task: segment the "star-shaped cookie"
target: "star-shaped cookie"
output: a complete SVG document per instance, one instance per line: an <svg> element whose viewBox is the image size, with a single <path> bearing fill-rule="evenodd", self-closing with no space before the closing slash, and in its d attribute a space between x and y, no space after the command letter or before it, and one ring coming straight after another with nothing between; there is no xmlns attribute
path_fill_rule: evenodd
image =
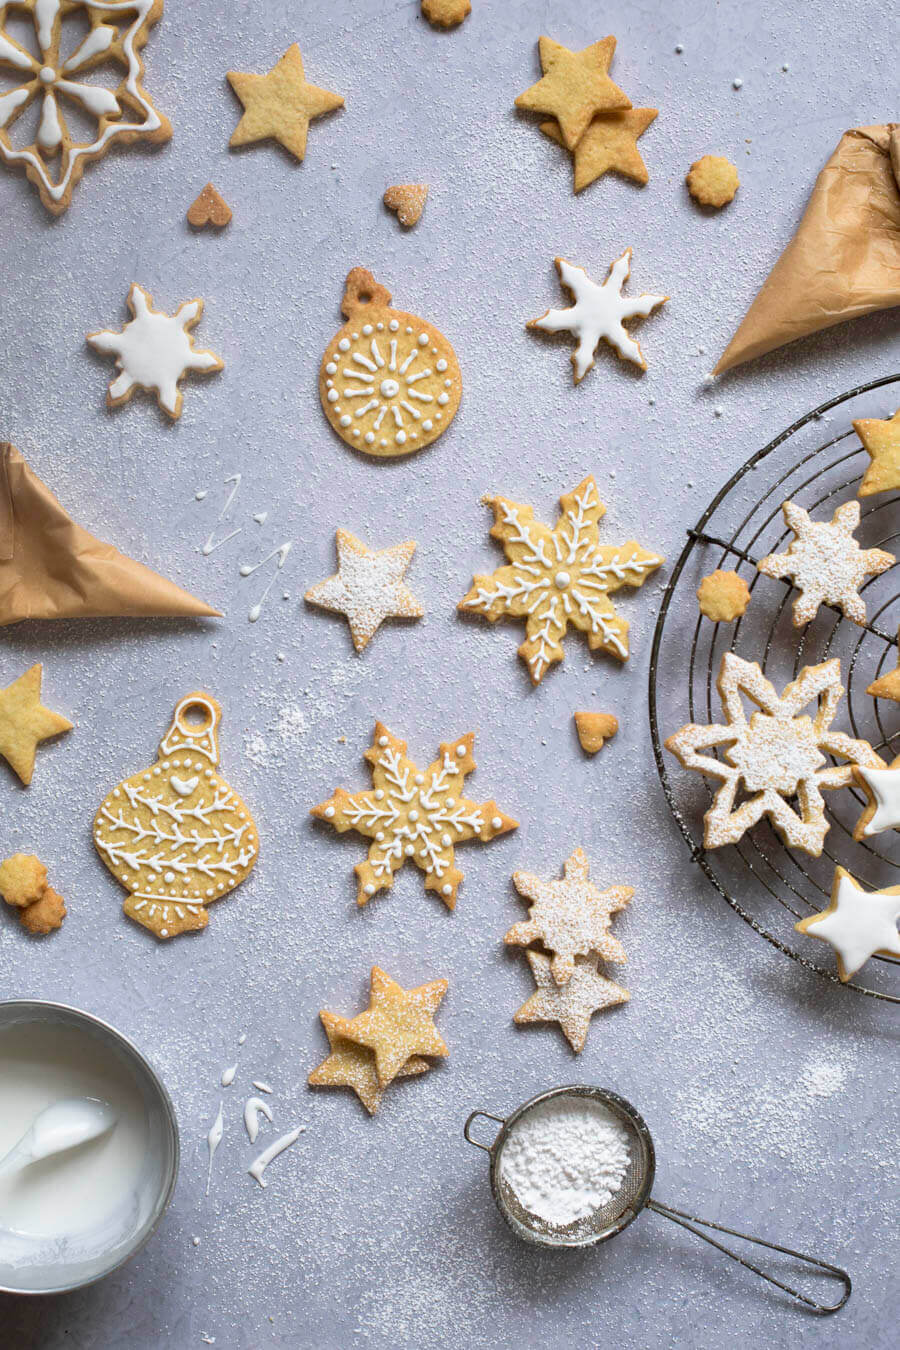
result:
<svg viewBox="0 0 900 1350"><path fill-rule="evenodd" d="M632 887L618 885L601 892L590 880L590 864L582 849L578 847L565 862L563 879L545 881L531 873L518 871L513 874L513 883L521 896L530 901L529 918L514 925L505 935L504 943L525 946L538 940L552 955L550 964L551 974L558 985L565 985L573 977L577 957L595 953L608 961L623 963L627 960L623 946L609 931L612 915L628 905L634 892Z"/></svg>
<svg viewBox="0 0 900 1350"><path fill-rule="evenodd" d="M627 990L598 973L596 957L578 957L571 978L561 988L552 977L550 957L529 949L526 953L538 990L515 1012L513 1020L518 1024L549 1021L557 1021L574 1051L579 1053L585 1045L592 1014L602 1009L626 1002L631 998Z"/></svg>
<svg viewBox="0 0 900 1350"><path fill-rule="evenodd" d="M32 780L37 744L72 729L73 724L64 717L41 705L42 665L38 662L5 689L0 690L0 756L6 759L23 784L28 785Z"/></svg>
<svg viewBox="0 0 900 1350"><path fill-rule="evenodd" d="M309 603L344 615L348 621L356 651L362 652L384 619L391 617L418 618L425 612L403 580L416 548L415 541L408 541L375 552L348 531L339 528L336 533L339 572L307 590L305 598Z"/></svg>
<svg viewBox="0 0 900 1350"><path fill-rule="evenodd" d="M900 408L892 418L884 420L876 419L854 419L853 426L871 460L860 485L858 496L862 497L900 488Z"/></svg>
<svg viewBox="0 0 900 1350"><path fill-rule="evenodd" d="M866 794L867 804L853 831L854 837L858 840L866 839L889 829L900 829L900 756L888 766L876 767L854 765L853 776L856 783Z"/></svg>
<svg viewBox="0 0 900 1350"><path fill-rule="evenodd" d="M842 866L835 869L830 905L820 913L806 917L795 925L796 930L828 942L836 950L839 978L845 983L875 954L900 956L900 935L897 925L900 914L900 885L868 893Z"/></svg>
<svg viewBox="0 0 900 1350"><path fill-rule="evenodd" d="M371 1049L344 1038L338 1034L335 1024L338 1019L335 1014L322 1010L319 1015L328 1038L331 1054L308 1075L308 1082L313 1086L347 1087L353 1090L369 1113L374 1115L382 1100L385 1090L379 1085L374 1053ZM398 1078L423 1074L431 1067L426 1059L412 1056L397 1073Z"/></svg>
<svg viewBox="0 0 900 1350"><path fill-rule="evenodd" d="M898 629L897 641L898 649L898 663L893 670L884 675L880 676L868 686L866 692L870 695L877 698L885 698L900 703L900 629Z"/></svg>
<svg viewBox="0 0 900 1350"><path fill-rule="evenodd" d="M539 52L543 77L516 98L515 103L518 108L556 117L564 143L569 150L574 148L597 113L631 107L631 101L607 74L616 46L616 38L609 36L580 51L573 51L543 35L539 40Z"/></svg>
<svg viewBox="0 0 900 1350"><path fill-rule="evenodd" d="M629 246L611 265L606 280L600 285L592 281L585 270L558 256L555 260L562 286L571 292L575 302L568 310L550 309L539 318L527 321L526 327L554 333L566 330L579 340L571 357L575 385L579 383L594 364L594 354L600 341L604 340L615 349L619 356L632 362L645 370L647 365L639 345L627 332L623 324L628 318L647 315L668 300L669 296L646 294L631 298L621 295L622 288L629 276L632 251Z"/></svg>
<svg viewBox="0 0 900 1350"><path fill-rule="evenodd" d="M637 146L638 139L658 115L658 110L653 108L630 108L607 113L595 117L573 150L574 190L576 194L607 172L616 172L642 185L648 182L649 174ZM540 124L540 131L561 145L565 145L557 122L549 121Z"/></svg>
<svg viewBox="0 0 900 1350"><path fill-rule="evenodd" d="M300 48L295 42L266 75L229 71L227 78L245 111L229 142L233 148L273 138L301 162L305 155L310 120L345 105L343 96L307 83Z"/></svg>
<svg viewBox="0 0 900 1350"><path fill-rule="evenodd" d="M404 989L382 970L375 965L371 972L370 1004L368 1009L351 1019L336 1016L332 1020L332 1029L335 1034L359 1045L369 1047L374 1053L378 1084L383 1089L396 1077L411 1057L423 1055L444 1057L449 1054L448 1048L435 1027L433 1017L448 988L447 979L440 979L409 990Z"/></svg>

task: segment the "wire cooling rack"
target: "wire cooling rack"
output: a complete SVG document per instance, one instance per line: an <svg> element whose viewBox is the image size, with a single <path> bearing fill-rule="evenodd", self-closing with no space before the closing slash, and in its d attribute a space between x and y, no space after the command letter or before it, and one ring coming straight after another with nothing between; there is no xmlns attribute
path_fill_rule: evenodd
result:
<svg viewBox="0 0 900 1350"><path fill-rule="evenodd" d="M851 835L866 800L855 787L824 792L829 829L820 859L784 846L765 819L734 845L712 850L702 847L703 816L719 783L684 769L660 742L687 722L712 723L724 720L715 680L726 649L759 664L778 692L806 666L839 656L845 692L833 726L869 741L888 763L900 752L900 705L867 695L866 686L896 665L900 611L900 563L860 588L867 607L867 625L859 627L826 605L805 629L793 628L790 606L797 593L790 583L758 574L755 563L767 554L784 551L793 535L784 525L781 504L791 498L818 520L829 519L836 506L854 498L869 458L851 424L855 418L891 416L900 399L900 374L893 374L838 395L802 417L756 453L723 485L692 530L665 591L653 639L649 686L649 712L654 753L665 796L694 859L721 896L757 932L781 952L828 981L886 1002L900 1003L900 960L876 955L863 969L867 983L840 982L835 969L819 965L816 958L831 949L794 931L794 923L828 905L835 865L841 864L868 890L898 883L900 832L890 830L858 843ZM735 624L716 624L699 615L695 591L702 577L719 567L742 574L753 593L748 610ZM882 494L862 499L863 517L856 536L864 547L882 547L900 557L900 495Z"/></svg>

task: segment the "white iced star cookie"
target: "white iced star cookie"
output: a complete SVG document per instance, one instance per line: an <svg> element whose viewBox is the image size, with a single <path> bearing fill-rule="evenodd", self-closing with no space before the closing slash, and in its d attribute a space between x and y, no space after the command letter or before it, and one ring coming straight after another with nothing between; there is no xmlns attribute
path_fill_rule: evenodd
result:
<svg viewBox="0 0 900 1350"><path fill-rule="evenodd" d="M155 392L159 406L175 420L181 416L184 395L177 385L188 371L211 373L223 369L225 363L212 352L195 348L191 331L199 322L203 312L203 300L195 299L182 303L173 316L153 308L152 296L136 282L130 289L127 303L133 317L121 330L105 330L87 334L87 341L99 352L115 356L119 373L108 387L107 403L110 408L127 402L138 388Z"/></svg>
<svg viewBox="0 0 900 1350"><path fill-rule="evenodd" d="M415 541L408 541L377 551L372 550L348 531L339 528L336 533L339 572L307 590L305 598L309 603L342 614L347 618L356 651L362 652L385 618L391 617L418 618L424 614L423 608L403 580L416 548Z"/></svg>
<svg viewBox="0 0 900 1350"><path fill-rule="evenodd" d="M632 317L646 316L668 300L668 296L645 294L632 298L622 296L621 291L629 276L632 250L629 246L611 265L607 278L601 286L592 281L584 270L561 257L555 259L561 283L574 296L575 304L567 310L550 309L543 316L527 322L526 327L551 332L568 331L578 338L578 345L571 358L575 384L579 383L594 364L594 353L601 339L609 343L620 356L646 370L647 365L639 345L625 330L624 321Z"/></svg>
<svg viewBox="0 0 900 1350"><path fill-rule="evenodd" d="M897 925L900 914L900 885L868 893L844 868L838 866L835 871L830 904L823 912L806 917L795 925L796 930L830 943L836 952L839 976L842 982L849 981L874 954L900 956L900 936Z"/></svg>
<svg viewBox="0 0 900 1350"><path fill-rule="evenodd" d="M881 549L862 549L852 534L860 522L860 503L854 500L837 507L830 522L813 522L805 510L789 500L782 507L785 522L795 535L787 552L767 556L758 563L758 570L765 575L778 579L789 577L801 592L792 609L794 626L800 627L812 620L823 603L837 606L847 618L861 625L866 622L866 606L858 592L866 577L883 573L897 561L893 555Z"/></svg>
<svg viewBox="0 0 900 1350"><path fill-rule="evenodd" d="M868 799L867 804L853 832L855 839L862 840L890 829L900 829L900 756L888 766L879 768L854 766L854 780L864 791Z"/></svg>

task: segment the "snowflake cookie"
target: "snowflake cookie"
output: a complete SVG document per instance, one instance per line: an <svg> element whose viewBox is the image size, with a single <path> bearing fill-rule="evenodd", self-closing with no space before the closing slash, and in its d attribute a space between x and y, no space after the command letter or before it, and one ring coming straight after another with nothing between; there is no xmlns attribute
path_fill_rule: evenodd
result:
<svg viewBox="0 0 900 1350"><path fill-rule="evenodd" d="M704 847L713 848L736 842L764 816L768 816L784 844L819 857L829 825L825 818L822 790L845 786L853 780L853 763L883 769L884 763L867 742L830 729L843 691L840 681L840 661L836 658L802 669L780 697L757 663L751 663L728 651L724 652L717 684L727 723L684 726L664 742L685 768L723 780L705 816ZM723 760L698 752L712 747L726 747ZM815 716L801 715L801 710L815 698L817 705ZM742 695L757 705L748 721ZM828 764L828 754L850 761L843 765ZM740 789L752 795L735 808ZM796 796L799 811L789 803Z"/></svg>
<svg viewBox="0 0 900 1350"><path fill-rule="evenodd" d="M646 294L633 298L622 296L621 291L629 276L632 251L629 246L611 265L607 278L601 286L593 282L584 270L561 257L555 259L561 283L573 296L575 304L566 310L550 309L542 316L527 322L526 327L554 333L566 330L579 340L571 359L575 384L579 383L594 364L594 355L601 338L614 347L619 356L646 370L647 364L638 343L629 336L623 322L630 317L646 316L668 300L668 296Z"/></svg>
<svg viewBox="0 0 900 1350"><path fill-rule="evenodd" d="M640 587L665 559L630 540L622 546L600 545L598 525L606 510L597 493L596 483L590 475L576 488L560 498L562 513L553 529L534 519L533 507L501 497L486 497L482 500L494 510L495 522L490 535L502 542L509 562L489 576L476 574L472 588L458 605L459 611L481 613L492 623L503 617L525 618L527 638L518 649L535 685L539 683L552 664L563 660L562 640L569 624L587 634L590 651L601 650L623 661L629 656L628 623L619 616L609 597L624 586Z"/></svg>
<svg viewBox="0 0 900 1350"><path fill-rule="evenodd" d="M231 71L227 73L228 82L245 110L229 142L232 148L273 139L298 160L302 161L305 156L310 120L344 106L343 96L307 83L300 48L295 42L266 75Z"/></svg>
<svg viewBox="0 0 900 1350"><path fill-rule="evenodd" d="M133 318L120 330L105 330L87 334L87 340L98 352L115 356L119 373L108 386L107 405L113 408L129 401L136 388L156 392L158 405L174 420L181 416L184 398L178 382L190 371L212 373L223 369L225 363L212 352L195 348L191 330L200 322L204 306L201 298L183 302L173 316L154 309L151 295L135 282L130 290L127 302Z"/></svg>
<svg viewBox="0 0 900 1350"><path fill-rule="evenodd" d="M795 925L796 930L829 943L836 952L839 978L846 983L873 955L900 956L900 933L897 926L900 915L900 885L868 893L843 867L838 866L835 871L830 904L823 912L806 917Z"/></svg>
<svg viewBox="0 0 900 1350"><path fill-rule="evenodd" d="M0 757L4 758L26 787L31 783L38 744L72 729L73 724L69 720L41 704L42 666L39 662L8 686L0 690Z"/></svg>
<svg viewBox="0 0 900 1350"><path fill-rule="evenodd" d="M543 35L539 40L539 54L543 75L541 79L517 97L514 103L519 109L556 117L564 146L573 151L597 113L631 108L631 101L609 76L608 72L616 47L616 37L609 36L580 51L574 51Z"/></svg>
<svg viewBox="0 0 900 1350"><path fill-rule="evenodd" d="M561 988L552 977L550 958L539 952L528 950L526 954L537 988L515 1014L513 1019L516 1024L557 1021L575 1053L580 1053L585 1044L592 1015L602 1009L627 1002L631 996L628 991L599 972L596 957L580 957L576 959L573 974Z"/></svg>
<svg viewBox="0 0 900 1350"><path fill-rule="evenodd" d="M0 73L5 77L0 95L0 158L11 166L22 166L47 209L58 215L70 206L72 193L87 164L103 155L110 146L140 140L152 143L170 139L172 132L170 124L154 107L142 86L144 71L141 51L164 8L160 0L12 0L0 6ZM17 11L27 13L33 23L39 57L16 39L6 26ZM40 117L23 119L37 128L30 143L16 135L16 121L39 99ZM76 128L84 122L97 124L78 141Z"/></svg>
<svg viewBox="0 0 900 1350"><path fill-rule="evenodd" d="M383 621L387 617L420 618L425 612L403 580L416 548L415 541L408 541L374 552L347 530L337 529L338 573L306 591L305 599L313 605L343 614L348 621L356 651L363 651Z"/></svg>
<svg viewBox="0 0 900 1350"><path fill-rule="evenodd" d="M435 891L451 910L455 907L458 887L464 876L455 865L455 845L477 837L484 843L517 827L518 822L501 812L493 800L479 805L461 795L466 776L476 768L472 753L474 732L439 746L439 756L423 773L407 755L407 746L379 722L375 726L372 747L364 753L372 771L373 789L351 793L339 787L331 798L312 809L311 815L332 825L340 834L352 829L372 841L366 861L355 866L358 882L357 903L362 907L378 892L392 887L395 874L409 857L425 875L425 889Z"/></svg>
<svg viewBox="0 0 900 1350"><path fill-rule="evenodd" d="M794 626L800 627L812 620L823 603L838 607L847 618L860 625L866 623L866 606L858 592L866 577L883 573L896 563L895 556L879 548L862 549L852 534L860 522L860 503L854 500L837 507L830 522L813 522L805 510L790 500L782 505L784 520L795 536L787 552L766 556L756 565L762 574L779 579L789 577L801 592L792 609Z"/></svg>
<svg viewBox="0 0 900 1350"><path fill-rule="evenodd" d="M577 848L565 862L563 879L545 881L528 872L518 871L513 874L513 882L520 895L531 902L528 919L515 924L505 935L504 943L523 946L539 941L552 954L550 970L557 985L566 984L574 974L576 957L595 954L608 961L623 963L627 960L623 946L609 931L612 915L628 905L634 893L633 887L618 885L601 892L589 879L590 865L582 849Z"/></svg>
<svg viewBox="0 0 900 1350"><path fill-rule="evenodd" d="M399 1075L415 1056L446 1057L449 1052L434 1023L434 1016L448 988L447 979L440 979L407 991L377 966L371 970L370 1004L367 1010L350 1019L335 1016L330 1019L333 1032L344 1039L369 1049L374 1053L378 1085L383 1090Z"/></svg>

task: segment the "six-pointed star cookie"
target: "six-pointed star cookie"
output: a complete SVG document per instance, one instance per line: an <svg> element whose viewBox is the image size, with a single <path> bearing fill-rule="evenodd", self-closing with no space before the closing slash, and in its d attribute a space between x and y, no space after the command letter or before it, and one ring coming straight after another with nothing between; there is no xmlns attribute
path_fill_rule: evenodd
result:
<svg viewBox="0 0 900 1350"><path fill-rule="evenodd" d="M877 698L885 698L900 703L900 629L898 629L897 639L898 651L898 663L893 670L884 675L880 676L868 686L866 692L870 695Z"/></svg>
<svg viewBox="0 0 900 1350"><path fill-rule="evenodd" d="M900 935L896 926L900 915L900 885L868 893L843 867L838 866L835 871L830 904L823 912L806 917L795 925L796 930L830 943L836 952L839 977L845 983L875 954L900 956Z"/></svg>
<svg viewBox="0 0 900 1350"><path fill-rule="evenodd" d="M349 531L338 529L336 533L339 572L307 590L305 598L309 603L342 614L347 618L356 650L362 652L384 619L390 617L417 618L424 614L423 608L403 581L416 547L415 541L408 541L377 551L371 550Z"/></svg>
<svg viewBox="0 0 900 1350"><path fill-rule="evenodd" d="M900 408L892 418L886 420L874 419L859 419L852 424L871 460L858 491L858 496L862 497L900 488Z"/></svg>
<svg viewBox="0 0 900 1350"><path fill-rule="evenodd" d="M646 316L668 300L669 296L645 294L632 298L622 296L621 291L629 276L632 251L629 246L611 265L607 278L601 286L593 282L584 270L561 257L555 259L561 283L574 297L575 304L566 310L550 309L537 319L527 321L526 327L554 333L566 330L579 339L571 358L575 385L579 383L594 364L594 354L601 339L611 345L621 357L646 370L647 364L638 343L630 337L623 324L626 319L638 316Z"/></svg>
<svg viewBox="0 0 900 1350"><path fill-rule="evenodd" d="M599 973L596 957L578 957L571 978L561 988L554 979L550 967L550 957L529 949L526 953L538 990L515 1012L513 1020L518 1024L548 1021L557 1021L576 1054L582 1050L586 1040L591 1017L596 1011L629 1001L629 991Z"/></svg>
<svg viewBox="0 0 900 1350"><path fill-rule="evenodd" d="M42 664L35 664L14 682L0 691L0 756L6 759L23 784L30 785L34 767L37 744L71 729L73 724L64 717L43 706L40 701L42 677Z"/></svg>
<svg viewBox="0 0 900 1350"><path fill-rule="evenodd" d="M900 756L887 767L854 766L853 775L855 781L866 794L867 804L854 829L854 838L861 840L890 829L900 829Z"/></svg>
<svg viewBox="0 0 900 1350"><path fill-rule="evenodd" d="M556 117L564 143L569 150L575 147L596 113L632 107L630 100L607 74L616 46L616 38L609 36L580 51L572 51L543 35L539 40L539 53L544 77L516 98L515 103L519 108Z"/></svg>
<svg viewBox="0 0 900 1350"><path fill-rule="evenodd" d="M351 1041L338 1034L335 1024L340 1019L334 1014L322 1009L320 1017L328 1038L331 1054L308 1075L308 1083L313 1086L344 1087L352 1089L370 1114L376 1113L384 1094L384 1089L380 1086L376 1069L374 1052L370 1048ZM432 1067L426 1059L416 1056L409 1059L398 1072L397 1077L420 1075Z"/></svg>
<svg viewBox="0 0 900 1350"><path fill-rule="evenodd" d="M647 168L637 147L637 141L659 113L655 108L630 108L604 114L595 118L576 145L573 153L574 189L576 194L609 171L614 171L643 185L649 180ZM540 130L560 145L564 144L557 122L540 123Z"/></svg>
<svg viewBox="0 0 900 1350"><path fill-rule="evenodd" d="M860 503L854 500L837 507L830 522L813 522L805 510L792 501L784 502L782 508L785 521L795 536L787 552L767 556L758 563L758 570L765 575L779 579L789 577L801 592L792 607L794 625L801 627L812 620L823 602L838 607L848 619L862 625L866 620L866 606L858 592L866 577L883 573L897 561L889 552L878 548L862 549L852 534L860 522Z"/></svg>
<svg viewBox="0 0 900 1350"><path fill-rule="evenodd" d="M344 97L306 82L300 47L295 43L266 75L230 71L227 75L229 83L246 110L228 143L235 147L273 138L299 160L304 159L310 120L343 106Z"/></svg>
<svg viewBox="0 0 900 1350"><path fill-rule="evenodd" d="M505 935L504 943L525 946L539 940L552 955L550 969L556 984L562 985L568 982L575 971L576 957L595 953L608 961L623 963L627 960L623 946L609 931L612 915L628 905L634 893L633 887L618 885L601 892L590 880L590 864L582 849L578 847L565 862L563 879L546 881L528 872L518 871L513 874L513 882L520 895L531 902L529 918L514 925Z"/></svg>
<svg viewBox="0 0 900 1350"><path fill-rule="evenodd" d="M423 1055L444 1057L449 1054L448 1048L435 1027L433 1017L448 988L447 979L440 979L409 990L404 989L376 965L371 972L370 1007L352 1019L334 1016L332 1020L332 1029L338 1036L374 1051L378 1084L383 1089L398 1075L411 1057Z"/></svg>

